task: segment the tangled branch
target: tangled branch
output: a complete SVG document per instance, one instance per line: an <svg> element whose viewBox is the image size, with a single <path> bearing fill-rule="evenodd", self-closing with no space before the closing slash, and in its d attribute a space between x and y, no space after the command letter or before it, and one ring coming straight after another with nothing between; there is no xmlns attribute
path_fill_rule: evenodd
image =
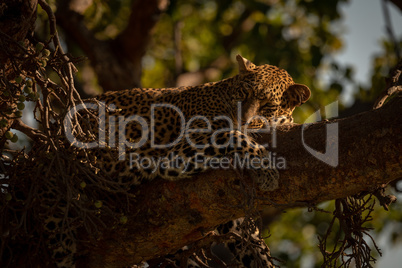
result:
<svg viewBox="0 0 402 268"><path fill-rule="evenodd" d="M88 239L99 234L101 229L108 225L104 221L118 223L124 209L118 208L128 206L127 195L122 185L117 185L98 174L95 167L96 157L83 150L79 151L67 142L64 133L64 122L67 112L83 102L74 85L73 73L77 71L74 64L83 59L70 57L62 49L56 27L55 15L45 0L38 0L39 4L48 15L50 35L48 42L41 43L28 36L19 42L0 30L0 46L3 54L7 55L7 60L0 70L0 105L1 129L0 136L2 183L0 187L0 202L1 206L0 227L0 258L2 267L19 266L15 262L31 262L35 260L44 265L50 261L48 254L48 235L44 227L46 220L63 206L64 210L61 232L68 233L79 228L84 228L90 234ZM11 128L19 130L33 140L32 148L29 152L7 149L4 145L8 142L17 142L18 136ZM39 127L34 129L20 120L25 107L24 101L31 101L36 104L33 113ZM86 137L91 134L87 127L74 123L76 137ZM37 237L28 246L26 243L28 237ZM66 118L74 122L79 122L78 114L73 118ZM55 81L49 78L51 73L58 75ZM99 205L95 206L96 202L103 205L101 214ZM92 115L91 111L84 109L87 115ZM120 193L111 197L110 193ZM61 85L55 82L59 80Z"/></svg>
<svg viewBox="0 0 402 268"><path fill-rule="evenodd" d="M389 75L387 79L386 77L386 87L377 99L373 107L373 109L377 109L381 107L389 97L390 97L398 92L402 92L402 60L400 60L396 66L390 70L390 74Z"/></svg>
<svg viewBox="0 0 402 268"><path fill-rule="evenodd" d="M372 199L372 195L367 196L369 197L363 198L348 197L343 199L337 199L335 202L335 207L334 215L327 232L323 238L319 238L319 247L324 259L323 267L350 267L353 262L355 266L359 268L366 267L372 267L371 263L376 260L371 254L371 250L369 243L365 240L368 238L373 244L375 249L381 256L381 252L372 236L368 233L371 228L365 226L368 222L372 220L371 214L376 201ZM337 219L339 223L339 231L336 231L334 247L332 251L327 250L327 243L333 231L335 222Z"/></svg>

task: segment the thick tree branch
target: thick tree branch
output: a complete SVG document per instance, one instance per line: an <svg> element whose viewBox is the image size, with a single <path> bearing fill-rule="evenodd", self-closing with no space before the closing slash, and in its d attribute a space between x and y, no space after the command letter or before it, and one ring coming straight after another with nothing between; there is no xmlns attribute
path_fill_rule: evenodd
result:
<svg viewBox="0 0 402 268"><path fill-rule="evenodd" d="M313 157L306 149L302 141L302 126L298 125L288 129L279 129L277 133L277 146L271 150L276 153L276 158L283 157L286 161L286 170L281 170L279 189L268 193L256 192L261 199L255 198L255 205L260 209L275 206L301 206L353 195L365 191L371 191L380 185L402 177L401 161L402 141L402 116L401 118L402 97L399 96L382 108L343 119L316 123L304 128L304 139L307 144L317 150L325 150L326 125L338 123L339 137L339 165L334 168ZM228 170L215 170L201 174L195 178L176 182L157 180L141 186L136 193L137 201L131 204L132 213L127 223L113 230L107 230L102 239L90 245L80 246L89 253L79 260L78 267L98 267L104 265L110 267L121 267L166 254L201 238L216 225L244 215L244 187L240 186L243 179L251 185L253 180L245 173L242 177L240 171ZM336 144L336 135L329 136L328 143ZM270 141L272 136L262 136L259 142Z"/></svg>

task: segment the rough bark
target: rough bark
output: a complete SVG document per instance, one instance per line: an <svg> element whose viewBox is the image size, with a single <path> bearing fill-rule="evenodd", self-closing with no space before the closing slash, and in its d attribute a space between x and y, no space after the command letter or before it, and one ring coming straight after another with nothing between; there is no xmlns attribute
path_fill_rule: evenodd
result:
<svg viewBox="0 0 402 268"><path fill-rule="evenodd" d="M402 116L401 118L402 97L397 97L389 104L380 109L359 114L348 118L321 122L310 125L304 130L305 142L316 149L324 150L326 138L326 125L337 123L339 128L339 165L334 168L313 157L305 148L302 141L302 125L297 125L287 129L279 129L277 133L277 146L271 150L286 160L286 169L280 171L280 180L279 189L266 193L256 191L260 199L255 199L255 205L259 209L276 206L301 206L349 196L364 191L371 191L380 185L402 177L401 165L402 161ZM82 248L87 250L87 256L79 260L78 267L122 267L174 251L185 245L198 240L215 226L237 217L244 216L244 188L239 186L239 181L244 180L251 185L253 179L245 172L243 177L240 171L230 170L215 170L198 175L192 179L175 182L157 180L141 186L136 193L138 202L132 205L132 215L123 227L107 231L100 241ZM260 142L270 141L272 136L262 136ZM335 142L335 136L331 136L328 141Z"/></svg>
<svg viewBox="0 0 402 268"><path fill-rule="evenodd" d="M81 47L85 54L89 58L97 76L100 85L105 91L112 90L120 90L129 88L140 87L141 61L142 57L145 53L147 47L154 27L159 18L160 13L166 9L168 4L168 0L159 0L141 1L137 0L132 4L131 13L127 27L114 39L108 40L101 40L96 38L93 32L86 27L83 15L78 13L70 1L61 1L56 13L58 25Z"/></svg>
<svg viewBox="0 0 402 268"><path fill-rule="evenodd" d="M7 35L8 37L17 42L24 41L28 34L32 35L34 28L36 18L37 0L6 0L0 4L0 24L1 38L6 38L3 34ZM2 48L0 51L0 63L5 64L9 61L10 55L3 55L4 51ZM19 52L16 48L15 52L19 54Z"/></svg>

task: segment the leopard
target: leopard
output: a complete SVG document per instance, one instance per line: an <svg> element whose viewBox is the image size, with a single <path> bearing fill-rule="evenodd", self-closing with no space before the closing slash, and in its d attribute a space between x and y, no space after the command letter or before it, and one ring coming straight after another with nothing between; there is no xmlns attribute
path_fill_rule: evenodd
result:
<svg viewBox="0 0 402 268"><path fill-rule="evenodd" d="M257 142L253 133L261 129L283 124L291 124L293 120L292 114L295 108L306 102L310 97L310 90L306 85L295 83L286 70L269 64L257 65L237 54L238 74L220 81L194 86L155 89L151 88L137 88L118 91L110 91L87 100L98 113L97 125L102 125L94 135L98 140L91 138L80 142L82 148L91 148L97 159L97 168L108 177L120 183L124 183L134 187L155 179L163 179L174 181L189 179L195 175L210 169L209 164L210 159L215 158L268 159L269 151L265 146ZM75 255L76 245L72 244L71 234L57 234L57 237L68 239L68 245L58 238L56 245L51 245L57 268L75 267ZM269 163L268 167L254 166L249 169L261 191L273 191L279 187L279 171ZM239 226L244 220L235 219L216 229L221 229L225 226ZM226 244L234 256L239 256L237 247L232 245L237 241L232 241ZM53 226L61 221L55 217L46 221L46 226ZM246 251L246 256L236 258L240 261L251 258L250 251ZM256 241L261 241L258 230L252 234ZM163 165L151 160L164 157ZM55 238L58 229L49 231ZM264 258L267 252L258 254ZM244 235L244 233L234 230L237 234ZM250 267L249 263L242 267ZM193 267L198 267L192 262Z"/></svg>
<svg viewBox="0 0 402 268"><path fill-rule="evenodd" d="M157 177L173 181L188 178L208 168L208 163L200 165L195 157L201 155L209 157L235 156L261 159L268 155L268 151L247 134L247 129L252 128L257 129L269 124L290 122L294 108L305 102L310 97L310 91L307 86L295 83L291 77L285 70L269 65L258 66L239 55L236 58L239 65L239 74L230 78L197 86L156 89L131 89L120 91L112 91L96 97L97 101L108 107L113 106L113 110L105 120L109 122L110 117L129 118L119 122L119 129L113 136L118 136L119 150L97 150L97 158L102 159L100 169L109 176L138 185L145 181L152 180ZM271 191L278 187L278 173L275 168L261 169L255 171L258 182L263 190ZM150 162L147 168L137 165L140 160L159 156L172 156L164 166L157 166ZM115 161L128 153L133 161ZM113 138L111 144L116 144Z"/></svg>

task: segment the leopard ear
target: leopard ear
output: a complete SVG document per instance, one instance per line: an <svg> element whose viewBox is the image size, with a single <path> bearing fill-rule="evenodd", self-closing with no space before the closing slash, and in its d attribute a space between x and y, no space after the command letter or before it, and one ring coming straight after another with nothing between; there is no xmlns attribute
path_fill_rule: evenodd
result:
<svg viewBox="0 0 402 268"><path fill-rule="evenodd" d="M238 61L239 69L240 74L247 72L256 67L257 66L245 58L238 54L236 57L237 63Z"/></svg>
<svg viewBox="0 0 402 268"><path fill-rule="evenodd" d="M310 90L306 85L300 84L292 84L287 90L288 95L291 96L294 101L293 105L295 106L299 106L304 103L310 98L311 94Z"/></svg>

